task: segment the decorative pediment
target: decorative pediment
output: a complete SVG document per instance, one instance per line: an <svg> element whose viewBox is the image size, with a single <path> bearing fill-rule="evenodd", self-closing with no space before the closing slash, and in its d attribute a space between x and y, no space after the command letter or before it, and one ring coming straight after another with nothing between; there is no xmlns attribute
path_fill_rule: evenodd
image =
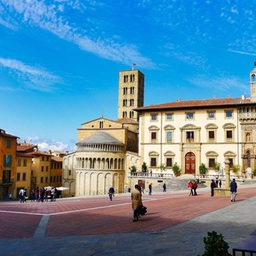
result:
<svg viewBox="0 0 256 256"><path fill-rule="evenodd" d="M154 151L150 151L152 152L149 152L149 156L159 156L159 153Z"/></svg>
<svg viewBox="0 0 256 256"><path fill-rule="evenodd" d="M206 156L209 157L218 157L219 155L217 152L213 151L208 151L207 153L206 151Z"/></svg>
<svg viewBox="0 0 256 256"><path fill-rule="evenodd" d="M160 128L156 126L153 125L148 128L151 132L152 131L159 130Z"/></svg>
<svg viewBox="0 0 256 256"><path fill-rule="evenodd" d="M223 125L223 129L234 129L237 127L233 124L231 123L227 123Z"/></svg>
<svg viewBox="0 0 256 256"><path fill-rule="evenodd" d="M171 151L166 151L164 154L164 156L170 156L174 157L175 155L175 153Z"/></svg>
<svg viewBox="0 0 256 256"><path fill-rule="evenodd" d="M176 128L174 126L170 125L166 125L165 127L164 125L164 130L175 130Z"/></svg>
<svg viewBox="0 0 256 256"><path fill-rule="evenodd" d="M208 124L204 127L207 129L218 129L218 126L215 124L211 123L209 124Z"/></svg>
<svg viewBox="0 0 256 256"><path fill-rule="evenodd" d="M233 158L237 156L237 154L231 151L227 151L224 153L224 157L227 158Z"/></svg>

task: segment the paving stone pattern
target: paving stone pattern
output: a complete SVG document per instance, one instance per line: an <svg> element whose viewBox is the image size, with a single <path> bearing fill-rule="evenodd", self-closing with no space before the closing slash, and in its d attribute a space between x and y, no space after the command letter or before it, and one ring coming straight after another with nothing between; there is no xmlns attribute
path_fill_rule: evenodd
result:
<svg viewBox="0 0 256 256"><path fill-rule="evenodd" d="M0 242L0 255L38 256L65 255L111 255L115 256L130 255L136 256L147 255L166 255L181 256L202 254L204 250L203 237L207 236L207 232L213 230L224 235L224 240L230 245L230 250L256 229L256 217L255 213L256 201L256 185L239 185L237 199L233 204L228 196L210 197L210 188L198 188L198 196L188 196L189 190L177 191L167 191L167 193L155 193L151 196L143 194L143 204L148 207L148 213L136 222L132 222L132 214L130 193L116 195L111 202L107 196L83 197L77 197L65 199L60 199L55 202L34 202L28 201L24 204L17 201L0 201L0 219L1 223Z"/></svg>

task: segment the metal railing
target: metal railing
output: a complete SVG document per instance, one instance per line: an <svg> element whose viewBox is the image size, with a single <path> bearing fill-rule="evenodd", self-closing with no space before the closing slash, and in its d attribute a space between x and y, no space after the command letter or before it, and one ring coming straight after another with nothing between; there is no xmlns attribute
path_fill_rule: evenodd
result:
<svg viewBox="0 0 256 256"><path fill-rule="evenodd" d="M169 179L173 178L173 174L167 173L161 173L145 172L129 172L128 176L131 177L142 177L157 178L169 178Z"/></svg>

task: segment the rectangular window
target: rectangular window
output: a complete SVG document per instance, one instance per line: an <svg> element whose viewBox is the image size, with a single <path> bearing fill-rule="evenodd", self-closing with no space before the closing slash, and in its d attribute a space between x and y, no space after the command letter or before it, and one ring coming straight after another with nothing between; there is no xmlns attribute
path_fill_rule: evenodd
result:
<svg viewBox="0 0 256 256"><path fill-rule="evenodd" d="M214 119L215 117L215 112L208 112L208 118L210 119Z"/></svg>
<svg viewBox="0 0 256 256"><path fill-rule="evenodd" d="M5 154L4 157L4 167L11 167L12 165L12 155L8 154Z"/></svg>
<svg viewBox="0 0 256 256"><path fill-rule="evenodd" d="M131 75L130 76L130 82L134 82L135 80L135 75L133 74Z"/></svg>
<svg viewBox="0 0 256 256"><path fill-rule="evenodd" d="M124 81L125 83L128 82L128 75L124 75Z"/></svg>
<svg viewBox="0 0 256 256"><path fill-rule="evenodd" d="M23 166L26 167L27 165L27 160L25 158L23 161Z"/></svg>
<svg viewBox="0 0 256 256"><path fill-rule="evenodd" d="M226 111L226 118L231 118L232 116L232 111Z"/></svg>
<svg viewBox="0 0 256 256"><path fill-rule="evenodd" d="M99 128L102 129L103 129L103 121L100 121L99 124Z"/></svg>
<svg viewBox="0 0 256 256"><path fill-rule="evenodd" d="M40 182L43 183L44 179L45 178L41 177Z"/></svg>
<svg viewBox="0 0 256 256"><path fill-rule="evenodd" d="M11 171L9 170L3 170L2 181L2 183L10 183L11 181Z"/></svg>
<svg viewBox="0 0 256 256"><path fill-rule="evenodd" d="M17 165L20 166L21 166L21 159L18 159Z"/></svg>
<svg viewBox="0 0 256 256"><path fill-rule="evenodd" d="M226 132L227 139L232 139L232 131L229 130L227 131Z"/></svg>
<svg viewBox="0 0 256 256"><path fill-rule="evenodd" d="M194 132L192 131L187 131L186 134L186 139L194 139Z"/></svg>
<svg viewBox="0 0 256 256"><path fill-rule="evenodd" d="M151 132L151 140L156 140L156 132Z"/></svg>
<svg viewBox="0 0 256 256"><path fill-rule="evenodd" d="M22 173L22 181L26 181L26 173Z"/></svg>
<svg viewBox="0 0 256 256"><path fill-rule="evenodd" d="M134 92L134 87L131 87L130 90L130 94L132 94L133 96Z"/></svg>
<svg viewBox="0 0 256 256"><path fill-rule="evenodd" d="M228 159L230 163L230 168L234 167L233 166L233 159L231 158L229 159Z"/></svg>
<svg viewBox="0 0 256 256"><path fill-rule="evenodd" d="M167 142L171 142L172 140L172 132L167 132Z"/></svg>
<svg viewBox="0 0 256 256"><path fill-rule="evenodd" d="M172 158L166 158L166 166L168 167L172 167Z"/></svg>
<svg viewBox="0 0 256 256"><path fill-rule="evenodd" d="M11 140L10 139L6 139L6 148L11 148Z"/></svg>
<svg viewBox="0 0 256 256"><path fill-rule="evenodd" d="M46 172L48 172L48 166L46 166Z"/></svg>
<svg viewBox="0 0 256 256"><path fill-rule="evenodd" d="M41 166L41 172L44 172L44 166Z"/></svg>
<svg viewBox="0 0 256 256"><path fill-rule="evenodd" d="M157 115L153 114L151 116L151 120L154 121L158 120L157 119Z"/></svg>
<svg viewBox="0 0 256 256"><path fill-rule="evenodd" d="M44 156L42 156L42 161L44 161Z"/></svg>
<svg viewBox="0 0 256 256"><path fill-rule="evenodd" d="M70 171L69 169L69 175L73 174L72 173L71 169Z"/></svg>
<svg viewBox="0 0 256 256"><path fill-rule="evenodd" d="M131 99L130 102L130 106L134 106L134 99Z"/></svg>
<svg viewBox="0 0 256 256"><path fill-rule="evenodd" d="M215 159L213 158L209 158L209 168L214 168L215 163Z"/></svg>
<svg viewBox="0 0 256 256"><path fill-rule="evenodd" d="M186 118L189 119L193 119L194 117L194 113L186 113Z"/></svg>
<svg viewBox="0 0 256 256"><path fill-rule="evenodd" d="M46 181L44 182L48 183L48 177L46 177Z"/></svg>
<svg viewBox="0 0 256 256"><path fill-rule="evenodd" d="M156 167L156 158L151 158L150 163L151 167Z"/></svg>
<svg viewBox="0 0 256 256"><path fill-rule="evenodd" d="M172 120L173 119L173 115L171 114L166 114L166 119L168 120Z"/></svg>
<svg viewBox="0 0 256 256"><path fill-rule="evenodd" d="M214 131L209 131L209 139L214 139Z"/></svg>
<svg viewBox="0 0 256 256"><path fill-rule="evenodd" d="M17 173L17 181L20 181L20 173Z"/></svg>

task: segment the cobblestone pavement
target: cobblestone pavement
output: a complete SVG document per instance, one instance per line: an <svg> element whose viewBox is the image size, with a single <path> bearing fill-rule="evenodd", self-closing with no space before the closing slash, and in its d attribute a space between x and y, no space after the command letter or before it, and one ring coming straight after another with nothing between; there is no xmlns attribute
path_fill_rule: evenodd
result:
<svg viewBox="0 0 256 256"><path fill-rule="evenodd" d="M207 232L213 230L223 235L225 240L230 246L230 250L256 229L256 216L255 212L256 204L256 185L246 186L241 185L238 189L237 202L231 202L230 197L225 196L211 197L209 188L199 189L198 196L188 196L188 191L184 191L165 193L158 193L151 196L143 194L143 203L148 209L148 213L136 222L132 222L132 214L130 198L130 193L117 195L110 202L107 196L79 197L60 199L55 202L32 202L20 203L16 201L0 202L0 221L1 225L0 240L0 255L33 255L56 256L69 255L112 255L116 256L129 255L137 256L143 255L166 255L181 256L202 254L204 250L203 237L207 236Z"/></svg>

